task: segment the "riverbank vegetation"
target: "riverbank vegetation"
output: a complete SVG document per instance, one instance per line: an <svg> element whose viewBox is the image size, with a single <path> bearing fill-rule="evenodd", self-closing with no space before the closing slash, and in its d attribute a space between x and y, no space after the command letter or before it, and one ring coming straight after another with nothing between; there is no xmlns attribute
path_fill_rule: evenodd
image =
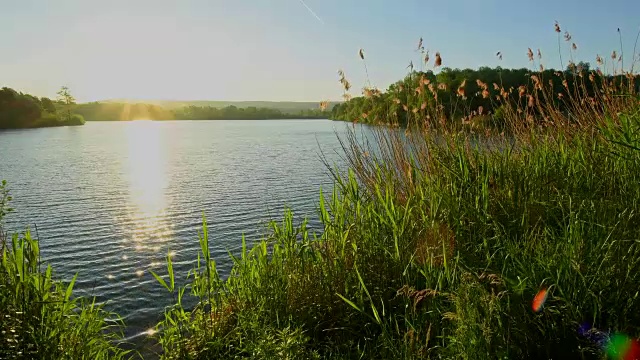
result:
<svg viewBox="0 0 640 360"><path fill-rule="evenodd" d="M638 75L617 65L619 56L610 56L616 65L609 71L578 70L513 74L526 79L526 85L505 85L505 73L497 72L503 81L492 83L490 78L461 78L449 83L411 71L408 84L399 86L388 96L368 87L363 98L345 104L345 109L357 109L354 120L388 124L361 132L354 126L341 141L348 168L329 167L336 183L331 193L320 193L318 215L323 228L314 231L286 210L282 220L271 222L265 239L249 245L243 239L241 252L230 255L234 264L229 274L219 274L209 249L209 230L205 220L199 238L201 250L189 274L174 273L170 255L165 270L154 273L158 288L164 287L175 301L156 328L164 359L356 359L604 359L640 359L640 307L640 100L637 87ZM433 57L433 73L443 65L438 52ZM357 114L359 102L378 105ZM194 297L198 305L187 308L185 297ZM340 80L347 93L351 87L343 73ZM528 57L536 67L539 59L531 49ZM108 345L97 345L94 350L103 354ZM59 309L49 315L54 319L65 313ZM182 288L177 277L189 279ZM532 304L534 298L544 298L546 302ZM11 275L2 280L11 285Z"/></svg>
<svg viewBox="0 0 640 360"><path fill-rule="evenodd" d="M59 93L60 98L55 101L45 97L40 98L27 94L20 93L10 88L5 87L0 90L0 129L32 128L62 126L71 126L84 124L84 118L80 115L74 113L75 100L69 92L68 88L63 87Z"/></svg>
<svg viewBox="0 0 640 360"><path fill-rule="evenodd" d="M224 107L202 106L191 105L172 109L168 109L159 105L140 103L93 102L78 105L75 111L90 121L127 121L144 119L149 120L254 120L277 119L326 119L330 116L330 112L319 106L315 109L285 111L274 108L259 108L251 106L244 108L232 105Z"/></svg>
<svg viewBox="0 0 640 360"><path fill-rule="evenodd" d="M409 110L405 122L401 116L386 115L387 127L375 127L367 139L354 128L342 142L349 170L334 169L335 187L331 195L321 194L318 212L324 229L314 233L287 212L281 222L272 222L269 235L252 246L244 244L227 279L223 279L210 255L206 222L200 238L201 252L186 288L176 288L172 266L157 278L178 300L158 326L165 359L243 358L332 359L372 358L389 359L445 358L476 359L555 358L572 359L639 358L640 314L640 215L640 106L634 73L618 71L615 77L591 72L560 73L562 87L568 76L578 85L559 95L555 83L531 74L526 88L496 88L503 93L501 126L479 126L484 111L471 107L461 120L438 103L432 107L401 99L399 106ZM405 88L405 100L439 85L436 79ZM184 309L182 299L190 293L200 300L195 309ZM457 85L450 99L468 100L467 87ZM493 86L480 79L477 83L482 92ZM531 304L538 293L547 302ZM435 101L444 97L437 91L431 95ZM594 91L587 91L586 82L594 84Z"/></svg>
<svg viewBox="0 0 640 360"><path fill-rule="evenodd" d="M438 51L433 59L420 38L417 51L421 54L421 69L428 66L429 70L414 71L413 61L409 66L409 72L405 78L391 85L384 92L374 87L366 86L359 97L352 97L350 83L344 72L338 71L346 102L333 106L331 119L379 125L395 124L405 126L413 122L437 124L452 129L464 124L486 129L504 129L508 122L542 125L553 123L558 115L578 119L594 112L599 114L620 102L616 96L624 94L638 94L640 90L640 78L633 75L636 58L628 69L623 69L622 52L613 51L610 56L595 56L595 68L588 62L573 63L577 53L577 47L569 33L565 32L564 38L570 55L570 61L564 70L546 69L542 51L528 48L529 68L513 69L482 67L478 69L453 69L443 66L443 59ZM496 56L498 61L502 60L502 53L498 52ZM364 63L364 54L361 50L360 57ZM558 36L559 49L561 44Z"/></svg>
<svg viewBox="0 0 640 360"><path fill-rule="evenodd" d="M76 297L72 295L75 277L68 283L56 280L51 266L43 265L40 258L39 242L29 230L21 234L7 235L2 228L2 220L11 210L9 206L10 199L5 181L0 186L0 304L0 359L122 359L129 353L118 348L114 342L122 338L121 328L122 322L118 320L117 316L106 311L92 299Z"/></svg>

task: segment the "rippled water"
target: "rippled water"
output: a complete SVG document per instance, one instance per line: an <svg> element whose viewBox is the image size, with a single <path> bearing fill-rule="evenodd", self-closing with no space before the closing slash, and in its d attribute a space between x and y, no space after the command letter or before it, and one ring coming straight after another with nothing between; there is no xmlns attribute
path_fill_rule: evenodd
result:
<svg viewBox="0 0 640 360"><path fill-rule="evenodd" d="M333 184L320 158L320 149L330 162L340 163L339 146L336 135L346 124L322 120L274 120L270 121L199 121L92 123L79 127L36 129L0 132L0 178L8 181L14 200L15 211L6 219L9 230L18 231L28 226L37 230L41 243L43 259L52 264L58 277L68 280L78 272L77 290L80 294L97 296L99 301L107 301L107 308L120 314L128 326L126 333L130 341L140 344L144 338L144 332L158 321L170 298L147 270L152 269L163 272L165 257L169 250L173 251L176 270L183 277L192 266L198 250L197 234L204 214L210 226L212 254L218 263L222 275L228 272L230 264L228 253L239 250L243 232L250 241L265 233L263 224L270 219L280 219L286 203L299 216L306 215L315 218L320 186L328 190Z"/></svg>

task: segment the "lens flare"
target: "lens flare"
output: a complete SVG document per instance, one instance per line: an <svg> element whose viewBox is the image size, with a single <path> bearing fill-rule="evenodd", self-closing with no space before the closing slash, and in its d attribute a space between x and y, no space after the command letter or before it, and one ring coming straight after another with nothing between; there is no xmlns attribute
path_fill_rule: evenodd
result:
<svg viewBox="0 0 640 360"><path fill-rule="evenodd" d="M636 340L634 340L622 334L613 334L610 338L605 348L605 352L611 359L622 360L640 360L640 343Z"/></svg>
<svg viewBox="0 0 640 360"><path fill-rule="evenodd" d="M543 306L547 299L548 295L548 289L544 288L543 287L536 295L533 300L532 304L532 308L534 312L539 312L541 311Z"/></svg>
<svg viewBox="0 0 640 360"><path fill-rule="evenodd" d="M584 323L581 323L578 329L578 333L582 336L587 336L590 331L592 328L591 324L587 322L582 322Z"/></svg>

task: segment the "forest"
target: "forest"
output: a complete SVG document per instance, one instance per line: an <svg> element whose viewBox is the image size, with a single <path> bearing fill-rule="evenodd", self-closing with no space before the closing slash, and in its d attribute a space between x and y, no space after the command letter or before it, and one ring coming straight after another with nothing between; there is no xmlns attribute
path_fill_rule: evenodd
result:
<svg viewBox="0 0 640 360"><path fill-rule="evenodd" d="M578 98L591 101L587 106L598 106L599 92L609 84L623 84L632 90L640 88L640 79L636 77L632 81L624 75L608 76L603 74L600 68L592 70L590 63L581 62L577 64L570 64L565 71L549 70L513 69L482 67L478 69L453 69L444 67L437 74L431 71L411 71L404 79L392 84L383 92L374 88L364 88L362 96L351 98L349 92L351 85L341 72L341 81L345 91L344 96L348 101L334 106L331 113L331 119L372 124L391 123L407 124L411 120L435 120L448 122L471 123L499 127L503 125L506 114L510 109L521 109L523 117L541 120L539 116L541 108L552 106L564 111L570 111L570 107L575 106L573 99Z"/></svg>
<svg viewBox="0 0 640 360"><path fill-rule="evenodd" d="M78 105L76 111L90 121L110 121L151 120L250 120L279 119L326 119L330 116L330 112L320 108L286 112L276 108L259 108L251 106L243 108L232 105L220 108L211 106L199 106L191 105L169 110L165 107L153 104L137 103L92 102Z"/></svg>
<svg viewBox="0 0 640 360"><path fill-rule="evenodd" d="M63 126L80 125L84 124L84 117L73 112L75 105L75 100L69 92L68 88L64 87L58 92L58 99L52 100L46 97L39 98L29 94L22 93L7 87L3 87L0 91L0 129L34 128L43 127Z"/></svg>

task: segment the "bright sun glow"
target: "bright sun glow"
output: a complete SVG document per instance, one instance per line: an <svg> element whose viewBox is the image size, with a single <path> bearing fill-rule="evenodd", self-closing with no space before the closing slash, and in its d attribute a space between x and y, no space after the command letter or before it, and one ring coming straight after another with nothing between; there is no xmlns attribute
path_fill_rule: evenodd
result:
<svg viewBox="0 0 640 360"><path fill-rule="evenodd" d="M132 211L129 215L135 226L131 238L131 247L136 251L149 251L156 252L161 250L159 243L164 241L170 237L172 233L171 227L165 219L165 212L168 206L165 192L168 185L167 164L167 147L163 138L168 134L163 129L163 124L157 122L140 120L125 124L125 135L127 139L128 153L126 166L125 170L129 181L129 191Z"/></svg>
<svg viewBox="0 0 640 360"><path fill-rule="evenodd" d="M167 184L167 176L165 166L166 160L165 151L162 144L160 124L148 121L136 121L126 125L129 151L129 163L130 191L133 201L139 212L145 218L151 218L160 214L166 207L165 191Z"/></svg>

